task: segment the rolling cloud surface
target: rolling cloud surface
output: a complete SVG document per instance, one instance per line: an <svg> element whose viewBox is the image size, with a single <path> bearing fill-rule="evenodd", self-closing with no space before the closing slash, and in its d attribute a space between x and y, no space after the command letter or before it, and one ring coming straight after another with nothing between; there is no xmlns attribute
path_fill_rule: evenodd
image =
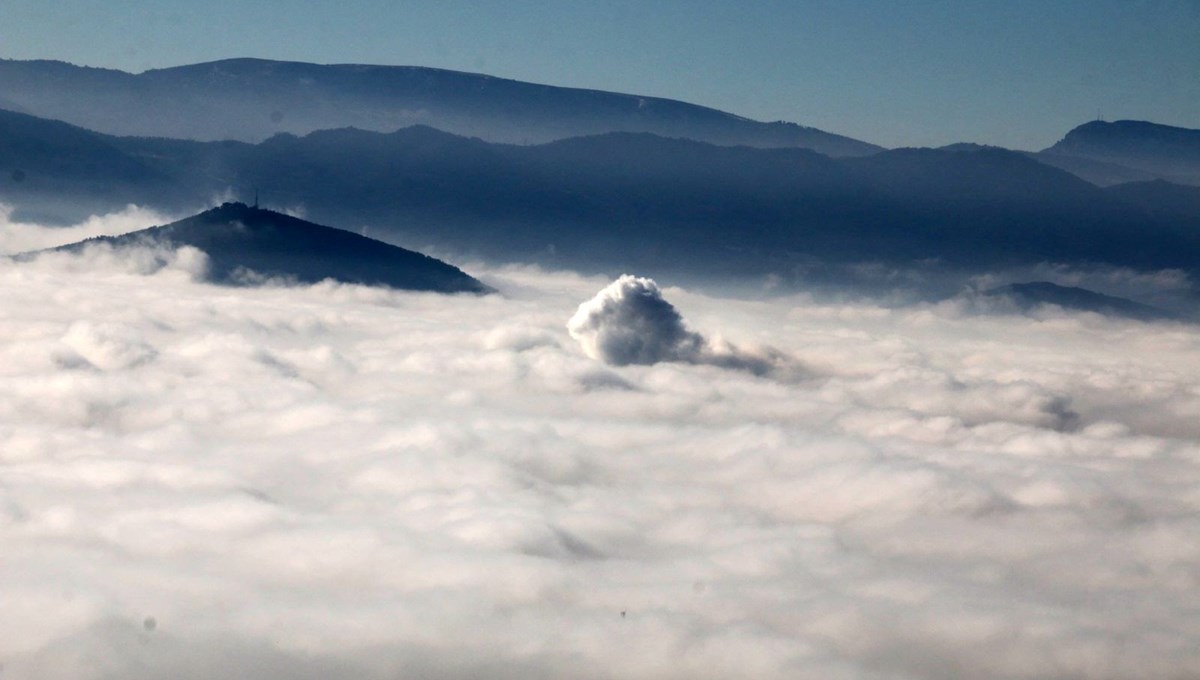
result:
<svg viewBox="0 0 1200 680"><path fill-rule="evenodd" d="M232 289L205 284L202 252L123 253L95 250L0 265L5 312L0 318L0 658L4 678L158 678L258 677L597 678L1180 678L1200 675L1200 332L1191 325L1120 322L1093 316L980 316L948 304L890 308L864 303L825 303L800 295L764 301L717 298L630 277L615 281L524 268L472 269L501 295L452 297L337 285ZM737 347L775 347L767 370L746 370L720 358L768 355ZM51 236L31 229L21 243L48 243ZM804 368L781 375L779 361Z"/></svg>

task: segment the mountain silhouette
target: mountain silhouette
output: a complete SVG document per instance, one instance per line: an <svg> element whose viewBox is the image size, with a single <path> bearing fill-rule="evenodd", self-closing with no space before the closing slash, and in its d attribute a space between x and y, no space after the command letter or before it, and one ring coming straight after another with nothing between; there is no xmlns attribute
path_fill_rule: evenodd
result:
<svg viewBox="0 0 1200 680"><path fill-rule="evenodd" d="M1180 229L1189 230L1197 227L1197 217L1200 213L1200 186L1183 186L1159 179L1154 181L1125 183L1105 188L1107 194L1117 198L1125 204L1138 207L1146 215L1157 222L1166 224L1173 223L1178 225Z"/></svg>
<svg viewBox="0 0 1200 680"><path fill-rule="evenodd" d="M63 138L89 137L91 145L156 178L144 184L106 183L102 166L91 177L102 194L79 196L74 178L41 177L51 200L39 202L0 171L0 200L25 210L82 212L87 206L136 202L178 213L231 190L244 196L256 186L277 205L300 206L318 223L361 225L386 238L497 261L531 262L593 271L634 270L648 274L700 277L777 277L783 282L807 280L820 268L871 262L963 272L1046 262L1083 266L1107 265L1146 270L1176 268L1200 276L1200 210L1195 188L1161 182L1099 187L1020 152L966 145L943 149L896 149L864 157L832 158L807 149L730 147L640 133L610 133L527 146L496 144L417 125L386 134L349 128L320 131L303 136L280 134L258 144L113 137L59 124L30 128L26 148L58 149Z"/></svg>
<svg viewBox="0 0 1200 680"><path fill-rule="evenodd" d="M204 140L236 140L257 142L278 133L306 134L317 130L344 127L384 131L420 124L495 142L529 144L614 131L645 132L727 145L810 148L832 156L864 155L881 149L872 144L786 122L763 123L702 106L662 98L535 84L477 74L414 66L330 65L250 59L230 59L132 74L114 70L79 67L61 62L0 60L0 88L5 108L60 120L110 134Z"/></svg>
<svg viewBox="0 0 1200 680"><path fill-rule="evenodd" d="M1039 152L1024 152L1029 156L1044 164L1063 170L1100 187L1105 187L1134 182L1143 182L1159 179L1154 173L1129 167L1116 163L1097 160L1085 157L1067 155L1048 150Z"/></svg>
<svg viewBox="0 0 1200 680"><path fill-rule="evenodd" d="M103 244L116 248L144 246L195 247L208 254L208 279L215 283L230 285L250 285L269 279L308 284L328 279L346 283L385 286L399 289L448 293L490 293L488 287L455 267L431 257L346 231L316 224L276 212L239 203L227 203L183 220L122 235L98 237L52 249L56 251L78 252L90 246ZM17 257L27 258L37 253Z"/></svg>
<svg viewBox="0 0 1200 680"><path fill-rule="evenodd" d="M237 186L260 186L283 204L302 204L315 216L330 223L362 222L424 242L525 262L550 249L564 265L675 268L735 274L792 269L799 261L880 261L902 263L933 259L961 269L1038 262L1102 263L1139 268L1200 269L1200 213L1169 217L1147 210L1136 194L1107 191L1019 153L998 149L971 151L895 150L864 157L833 159L808 150L725 147L646 134L614 133L531 146L497 145L419 127L383 134L352 130L325 131L303 137L281 136L228 155L226 168Z"/></svg>
<svg viewBox="0 0 1200 680"><path fill-rule="evenodd" d="M183 198L176 192L177 184L170 176L114 145L115 140L65 123L7 111L0 110L0 198L27 206L44 205L49 208L63 208L74 202L85 204L88 210L105 211L117 210L130 202L171 201ZM39 216L35 207L26 217L36 220Z"/></svg>
<svg viewBox="0 0 1200 680"><path fill-rule="evenodd" d="M1041 153L1061 158L1079 159L1119 166L1151 175L1135 179L1144 180L1156 178L1180 184L1200 185L1200 130L1169 126L1144 121L1122 120L1113 122L1095 121L1074 128L1063 139Z"/></svg>
<svg viewBox="0 0 1200 680"><path fill-rule="evenodd" d="M983 295L1008 298L1024 311L1043 305L1054 305L1070 310L1083 311L1144 321L1172 320L1178 317L1171 312L1123 298L1103 294L1083 288L1063 286L1044 281L1010 284L985 291Z"/></svg>

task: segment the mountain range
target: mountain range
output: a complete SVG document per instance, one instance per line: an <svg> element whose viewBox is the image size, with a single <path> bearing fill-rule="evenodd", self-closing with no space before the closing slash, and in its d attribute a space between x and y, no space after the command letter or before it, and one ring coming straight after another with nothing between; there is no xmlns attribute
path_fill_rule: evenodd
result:
<svg viewBox="0 0 1200 680"><path fill-rule="evenodd" d="M904 270L956 277L1050 262L1079 267L1105 266L1140 271L1171 269L1200 276L1200 187L1186 184L1200 177L1196 130L1125 121L1086 123L1047 150L1032 152L964 143L935 149L885 149L801 127L760 123L682 102L527 84L468 74L405 67L323 66L254 60L232 60L133 75L50 62L0 62L0 104L30 112L0 110L0 201L14 208L10 219L64 224L134 203L181 215L218 202L261 195L267 205L423 251L607 272L620 270L675 277L771 280L784 285L870 278ZM137 136L110 134L43 117L54 111L76 121ZM511 144L522 125L538 134ZM438 124L389 127L425 119ZM493 138L447 132L455 127Z"/></svg>
<svg viewBox="0 0 1200 680"><path fill-rule="evenodd" d="M0 108L60 120L104 133L214 141L227 139L256 142L281 132L301 135L321 129L347 127L386 132L414 125L430 125L452 133L506 143L529 144L614 131L644 132L731 145L810 148L834 156L864 155L880 150L879 146L787 122L764 123L702 106L662 98L535 84L484 75L421 67L348 64L329 65L250 59L230 59L132 74L115 70L79 67L61 62L0 60Z"/></svg>
<svg viewBox="0 0 1200 680"><path fill-rule="evenodd" d="M639 133L611 133L528 146L496 144L416 126L386 134L346 128L299 136L280 134L259 144L114 137L14 113L0 112L0 147L10 168L0 168L0 199L29 215L71 219L135 202L178 213L231 191L245 197L257 189L271 205L301 209L314 220L368 230L392 241L492 258L591 268L647 268L667 272L789 276L812 263L882 262L903 265L927 260L963 270L1040 262L1097 263L1142 269L1200 270L1200 189L1157 181L1101 188L1020 153L995 148L899 149L859 157L833 158L805 149L729 147Z"/></svg>
<svg viewBox="0 0 1200 680"><path fill-rule="evenodd" d="M832 157L864 156L882 151L878 145L786 121L761 122L699 105L657 97L535 84L485 75L422 67L351 64L325 65L257 59L229 59L136 73L78 66L56 61L0 60L0 109L63 121L105 134L195 140L260 142L280 133L305 135L315 131L348 127L386 133L415 125L427 125L450 133L492 142L527 145L612 132L642 132L727 146L740 145L764 148L807 148ZM1044 150L1024 153L1101 186L1158 179L1200 186L1200 131L1136 121L1093 121L1070 131L1061 141Z"/></svg>

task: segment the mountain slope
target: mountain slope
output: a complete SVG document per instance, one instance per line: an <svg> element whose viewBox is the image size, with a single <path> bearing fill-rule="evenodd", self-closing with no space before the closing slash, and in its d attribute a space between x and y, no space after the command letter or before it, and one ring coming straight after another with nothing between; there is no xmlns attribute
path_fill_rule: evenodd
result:
<svg viewBox="0 0 1200 680"><path fill-rule="evenodd" d="M1200 186L1187 186L1169 183L1163 180L1126 183L1106 188L1106 193L1130 205L1136 206L1157 220L1173 222L1179 225L1181 229L1193 229L1198 227L1196 218L1200 215Z"/></svg>
<svg viewBox="0 0 1200 680"><path fill-rule="evenodd" d="M260 195L272 205L302 207L315 221L369 230L397 241L503 261L531 262L596 271L623 269L663 275L759 277L769 274L785 282L807 277L820 266L851 270L857 262L964 271L1050 262L1079 266L1107 265L1145 270L1176 268L1200 276L1200 211L1192 188L1163 184L1101 188L1019 153L996 148L900 149L865 157L835 159L804 149L763 149L719 146L640 133L612 133L531 146L493 144L418 126L386 134L353 129L324 130L301 137L281 134L259 144L113 137L48 125L44 130L93 135L93 142L169 181L172 191L160 196L138 187L105 184L102 170L95 177L109 203L150 198L149 205L177 213L208 202L215 194ZM0 175L0 200L25 208L24 196L9 190ZM59 200L91 200L75 197L72 182L61 182Z"/></svg>
<svg viewBox="0 0 1200 680"><path fill-rule="evenodd" d="M1142 182L1157 179L1155 174L1147 171L1131 168L1115 163L1097 160L1085 157L1066 155L1050 151L1025 152L1031 157L1047 165L1063 170L1100 187L1105 187L1132 182Z"/></svg>
<svg viewBox="0 0 1200 680"><path fill-rule="evenodd" d="M218 207L180 221L118 236L94 238L53 249L59 251L79 251L90 246L103 245L119 248L140 246L195 247L208 254L208 279L216 283L246 286L267 278L310 284L327 279L348 283L386 286L399 289L451 293L488 293L488 287L453 266L427 256L349 232L319 225L275 212L239 203L226 203ZM27 258L37 253L18 256Z"/></svg>
<svg viewBox="0 0 1200 680"><path fill-rule="evenodd" d="M172 200L180 198L171 179L167 174L117 147L110 138L61 122L0 110L0 196L29 203L62 203L74 199L87 201L94 209L116 209L131 201Z"/></svg>
<svg viewBox="0 0 1200 680"><path fill-rule="evenodd" d="M171 137L189 139L259 141L279 132L306 134L316 130L351 126L367 130L387 131L418 124L497 142L526 144L613 131L645 132L727 145L810 148L832 156L864 155L878 151L880 146L785 122L763 123L705 107L667 99L534 84L482 75L419 67L358 65L323 65L255 59L232 59L131 74L112 70L82 68L59 62L0 60L0 91L10 107L115 135Z"/></svg>
<svg viewBox="0 0 1200 680"><path fill-rule="evenodd" d="M1083 288L1063 286L1048 282L1035 282L1010 284L985 291L984 296L1009 298L1019 309L1028 310L1044 305L1054 305L1065 309L1083 311L1144 321L1172 320L1178 317L1171 312L1123 298L1103 294Z"/></svg>
<svg viewBox="0 0 1200 680"><path fill-rule="evenodd" d="M493 145L420 127L385 135L348 129L273 139L230 158L238 186L259 187L270 200L286 205L303 204L311 214L331 223L368 224L428 243L524 261L550 248L563 264L675 267L742 272L789 269L801 260L914 262L934 258L952 266L973 267L1046 261L1103 263L1140 268L1199 268L1200 214L1167 218L1144 210L1139 203L1016 153L993 148L975 152L896 150L861 158L833 159L802 149L731 148L641 134L615 133L528 147Z"/></svg>
<svg viewBox="0 0 1200 680"><path fill-rule="evenodd" d="M1148 173L1156 178L1182 184L1200 185L1200 130L1175 127L1142 121L1123 120L1114 122L1094 121L1074 128L1061 140L1042 152L1063 157L1069 157L1109 163Z"/></svg>

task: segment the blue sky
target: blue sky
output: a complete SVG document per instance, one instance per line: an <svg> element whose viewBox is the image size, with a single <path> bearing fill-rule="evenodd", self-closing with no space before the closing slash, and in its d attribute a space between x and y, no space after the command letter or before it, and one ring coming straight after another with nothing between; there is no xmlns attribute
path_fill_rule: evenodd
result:
<svg viewBox="0 0 1200 680"><path fill-rule="evenodd" d="M1200 128L1200 0L913 0L908 2L667 0L594 2L523 0L484 3L377 0L335 3L324 0L212 0L203 4L181 0L127 0L118 4L96 0L5 0L0 7L0 58L47 58L134 71L239 56L335 63L354 62L421 65L479 72L537 82L656 95L700 103L761 120L788 120L891 146L973 141L1022 148L1047 147L1073 126L1096 117L1141 119Z"/></svg>

